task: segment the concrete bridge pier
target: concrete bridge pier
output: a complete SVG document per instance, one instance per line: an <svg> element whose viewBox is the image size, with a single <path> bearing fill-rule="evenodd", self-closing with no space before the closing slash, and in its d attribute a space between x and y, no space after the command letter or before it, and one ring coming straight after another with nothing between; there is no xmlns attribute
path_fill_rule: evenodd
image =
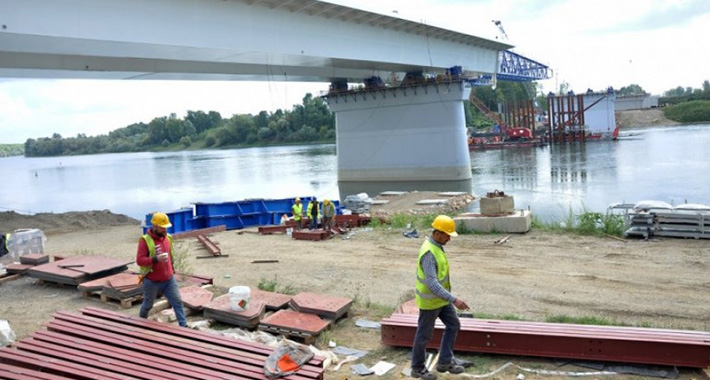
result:
<svg viewBox="0 0 710 380"><path fill-rule="evenodd" d="M347 195L366 192L372 196L382 191L401 190L472 191L470 159L467 140L463 102L468 99L471 89L467 82L459 80L440 82L431 82L395 87L384 87L353 91L330 92L325 98L331 110L335 112L338 168L338 178L341 200Z"/></svg>

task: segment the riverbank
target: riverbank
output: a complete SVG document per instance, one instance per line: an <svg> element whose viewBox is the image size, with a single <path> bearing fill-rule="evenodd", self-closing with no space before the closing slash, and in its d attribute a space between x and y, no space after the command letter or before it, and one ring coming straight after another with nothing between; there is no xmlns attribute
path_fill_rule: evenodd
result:
<svg viewBox="0 0 710 380"><path fill-rule="evenodd" d="M710 285L708 280L707 241L675 239L629 240L583 236L534 230L526 234L513 236L503 245L493 244L503 236L492 234L460 235L445 246L451 262L454 293L467 301L475 315L496 318L511 316L526 320L543 321L556 316L575 318L590 317L622 324L679 329L710 330L710 306L706 300ZM354 320L361 317L376 320L389 314L395 306L412 296L414 257L427 231L420 230L420 239L405 238L399 228L382 227L354 230L352 234L320 242L298 241L283 235L258 235L255 230L232 230L209 236L229 257L214 259L196 259L205 252L195 240L178 240L178 249L185 252L191 273L214 277L217 292L224 292L231 286L244 285L254 288L271 281L279 289L316 292L352 298L356 301L354 316L329 332L327 338L345 346L373 351L372 356L364 359L369 366L384 356L398 365L397 372L407 363L406 350L391 350L380 345L378 332L355 328ZM0 285L0 318L9 320L19 339L27 337L42 326L56 310L77 310L88 305L123 311L115 304L85 298L74 288L38 284L37 280L26 277ZM48 235L44 251L52 255L97 255L133 260L141 231L138 223L126 221L123 225L103 226L98 222L80 230L67 222L67 231L56 230ZM552 361L489 355L461 355L477 362L476 374L511 360L519 364L531 363L536 368L556 368ZM698 376L692 373L681 373L681 380ZM254 264L258 260L277 260L269 264ZM136 316L138 306L124 312ZM337 376L349 374L345 368Z"/></svg>
<svg viewBox="0 0 710 380"><path fill-rule="evenodd" d="M621 129L641 128L645 128L659 126L674 126L682 124L666 118L662 109L658 108L652 108L650 109L619 111L615 113L617 123L618 123Z"/></svg>

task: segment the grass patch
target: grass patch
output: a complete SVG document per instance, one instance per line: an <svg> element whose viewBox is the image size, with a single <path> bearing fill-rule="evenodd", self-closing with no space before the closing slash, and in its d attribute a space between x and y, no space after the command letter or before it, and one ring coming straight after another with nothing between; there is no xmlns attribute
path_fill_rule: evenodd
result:
<svg viewBox="0 0 710 380"><path fill-rule="evenodd" d="M174 242L173 247L172 257L173 267L175 272L189 275L193 273L193 269L190 264L190 253L189 242L185 241L179 242Z"/></svg>
<svg viewBox="0 0 710 380"><path fill-rule="evenodd" d="M623 215L585 211L581 214L577 215L570 209L566 217L562 220L543 221L540 217L534 215L530 226L534 229L550 232L600 236L609 235L622 237L626 229L626 223Z"/></svg>
<svg viewBox="0 0 710 380"><path fill-rule="evenodd" d="M548 316L545 321L549 323L560 323L573 324L590 325L613 326L632 326L632 325L625 323L612 320L605 318L595 317L591 316L573 317L565 315L554 315L552 316Z"/></svg>
<svg viewBox="0 0 710 380"><path fill-rule="evenodd" d="M275 275L272 279L261 278L257 286L260 290L264 291L273 292L290 295L294 295L298 293L298 289L288 284L279 284L278 280L278 276Z"/></svg>

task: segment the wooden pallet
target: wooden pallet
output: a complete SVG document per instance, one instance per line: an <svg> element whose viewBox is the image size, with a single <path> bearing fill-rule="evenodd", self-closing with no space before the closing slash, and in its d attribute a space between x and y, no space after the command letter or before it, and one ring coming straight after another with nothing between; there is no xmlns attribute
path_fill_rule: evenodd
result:
<svg viewBox="0 0 710 380"><path fill-rule="evenodd" d="M101 301L105 303L115 302L119 302L122 309L128 309L132 307L134 302L142 302L143 298L143 295L139 295L131 297L120 299L112 298L104 294L101 294Z"/></svg>
<svg viewBox="0 0 710 380"><path fill-rule="evenodd" d="M316 335L311 334L292 330L274 327L269 326L259 325L257 330L268 332L274 334L281 335L288 339L301 343L308 345L313 344L316 339Z"/></svg>
<svg viewBox="0 0 710 380"><path fill-rule="evenodd" d="M8 273L0 277L0 284L18 279L23 275L18 273L16 274L12 274Z"/></svg>

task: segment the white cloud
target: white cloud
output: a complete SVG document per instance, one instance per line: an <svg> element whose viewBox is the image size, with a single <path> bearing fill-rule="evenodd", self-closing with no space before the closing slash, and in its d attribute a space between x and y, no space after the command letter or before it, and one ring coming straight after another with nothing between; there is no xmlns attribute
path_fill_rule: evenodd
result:
<svg viewBox="0 0 710 380"><path fill-rule="evenodd" d="M523 1L515 0L470 1L466 0L380 0L376 1L330 0L337 3L395 15L441 27L494 39L502 39L492 20L500 20L517 52L553 67L557 77L542 82L544 91L554 91L561 82L566 81L574 91L601 90L609 86L617 88L635 83L656 94L678 86L698 88L710 75L704 63L707 57L701 41L710 34L710 3L705 0L592 1L548 0ZM29 138L46 137L55 132L67 137L82 133L89 135L103 134L136 122L149 122L152 118L175 113L182 117L188 110L215 110L227 117L237 113L256 113L262 110L290 109L308 92L316 94L328 87L326 83L223 82L113 81L65 80L0 80L0 143L19 143Z"/></svg>

